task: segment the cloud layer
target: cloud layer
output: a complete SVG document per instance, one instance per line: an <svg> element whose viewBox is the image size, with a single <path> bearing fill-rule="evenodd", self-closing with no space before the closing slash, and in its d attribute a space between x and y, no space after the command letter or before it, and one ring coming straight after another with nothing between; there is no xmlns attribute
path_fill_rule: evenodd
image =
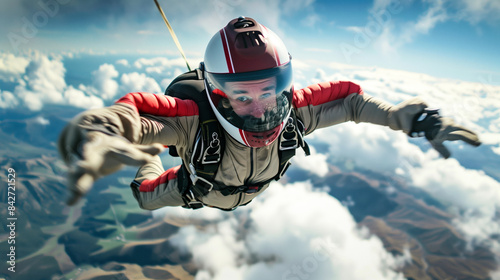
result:
<svg viewBox="0 0 500 280"><path fill-rule="evenodd" d="M323 176L328 172L328 164L352 163L355 168L400 176L411 186L421 188L449 207L449 211L456 216L454 223L469 239L471 247L478 243L487 244L500 255L500 245L493 237L500 234L497 218L500 207L500 184L487 172L466 167L470 165L485 164L463 159L478 159L478 153L485 153L491 164L500 164L500 86L489 86L487 77L475 83L437 78L423 74L369 67L357 67L313 61L294 61L296 87L327 80L349 80L359 83L366 93L395 104L414 96L420 96L432 106L441 108L441 113L478 132L485 143L480 150L457 143L446 143L457 159L442 160L424 139L411 140L404 134L382 127L366 124L344 124L317 131L307 139L312 146L313 155L308 158L298 157L294 159L295 168ZM380 240L355 227L352 216L337 200L323 192L316 190L307 181L288 185L274 184L264 195L233 215L210 209L187 213L180 209L157 215L179 216L187 222L202 220L210 224L203 227L185 226L173 241L191 255L202 269L196 279L256 279L262 275L272 275L274 279L304 279L307 275L314 279L332 279L324 275L335 275L341 279L374 279L401 278L394 270L406 260L395 258L384 250ZM83 74L88 76L88 80L78 85L68 85L66 79L67 71L61 58L38 54L23 56L0 55L0 65L8 65L17 61L23 67L5 68L1 74L2 80L16 83L13 92L0 88L0 107L40 110L47 104L65 104L85 108L101 107L129 91L162 92L159 82L163 87L184 68L183 61L160 58L151 58L132 61L120 60L113 64L102 64L94 70ZM128 72L121 73L116 69L123 69ZM360 263L364 263L363 269L359 268ZM309 67L316 64L319 68Z"/></svg>
<svg viewBox="0 0 500 280"><path fill-rule="evenodd" d="M18 68L14 67L9 69L4 75L10 77L9 80L17 84L13 92L5 91L0 91L0 99L2 102L1 108L26 108L33 111L39 111L47 104L66 104L84 108L93 108L102 107L104 104L102 99L95 96L82 84L78 89L66 83L65 78L66 70L60 57L50 57L39 52L35 52L25 57L8 54L0 57L0 64L6 64L13 60L24 62L20 64ZM22 68L23 64L26 67Z"/></svg>
<svg viewBox="0 0 500 280"><path fill-rule="evenodd" d="M157 93L164 92L150 73L160 79L163 77L162 85L166 86L174 75L178 75L183 72L171 68L181 63L176 60L169 60L165 58L145 59L139 59L133 64L136 72L119 73L114 64L104 63L90 73L83 73L83 76L88 76L87 83L76 85L68 85L66 81L66 69L63 63L63 56L49 56L36 51L28 55L21 55L17 56L9 53L0 53L0 81L15 84L14 90L0 89L0 108L26 108L32 111L42 110L44 106L49 104L68 105L87 109L103 107L110 104L119 97L129 92L139 91ZM116 62L116 66L130 66L127 60L122 59ZM68 55L66 59L71 59L74 55Z"/></svg>
<svg viewBox="0 0 500 280"><path fill-rule="evenodd" d="M351 80L360 84L366 93L395 104L414 96L420 96L432 107L441 108L441 114L452 118L459 123L476 131L484 141L485 146L479 150L462 143L445 143L459 160L451 158L447 160L441 159L424 139L411 140L402 133L368 124L358 124L348 123L315 132L309 141L319 147L327 147L325 161L338 164L351 161L356 168L365 169L390 175L398 174L412 186L421 188L448 207L450 212L456 216L454 223L470 241L469 246L476 244L486 244L500 256L500 243L493 237L499 234L498 217L500 210L500 183L480 168L500 163L498 152L500 145L500 128L498 120L500 116L500 87L489 85L480 81L476 83L437 78L422 74L376 68L364 68L332 64L317 70L311 81L332 80ZM308 77L304 72L313 70L306 68L296 70L306 81ZM316 165L324 165L318 157ZM479 163L483 158L488 158L488 162ZM477 169L470 169L464 166L476 166Z"/></svg>
<svg viewBox="0 0 500 280"><path fill-rule="evenodd" d="M379 238L368 235L366 229L359 229L347 209L327 193L313 190L312 185L306 182L284 185L274 182L264 195L247 207L241 208L233 214L222 214L205 227L185 226L171 240L175 244L191 254L200 270L194 278L198 280L211 279L262 279L263 275L271 279L404 279L402 275L393 271L405 263L404 257L396 258L386 252ZM211 209L204 209L188 216L194 220L198 219ZM161 215L172 215L171 209L156 214Z"/></svg>

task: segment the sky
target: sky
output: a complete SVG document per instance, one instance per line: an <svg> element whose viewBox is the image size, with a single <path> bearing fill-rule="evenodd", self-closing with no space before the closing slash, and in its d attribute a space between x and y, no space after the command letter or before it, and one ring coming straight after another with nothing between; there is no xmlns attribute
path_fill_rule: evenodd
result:
<svg viewBox="0 0 500 280"><path fill-rule="evenodd" d="M500 56L497 49L500 42L500 2L495 0L358 0L354 1L298 0L268 0L246 1L241 0L189 1L174 1L162 0L161 4L194 67L203 59L204 49L210 38L231 19L242 15L252 17L273 30L283 39L293 57L297 60L305 61L318 60L362 66L371 66L425 73L441 77L500 84ZM22 53L34 49L57 53L80 52L105 53L179 54L153 1L123 1L29 0L13 1L1 0L0 5L0 49L5 52Z"/></svg>
<svg viewBox="0 0 500 280"><path fill-rule="evenodd" d="M401 177L410 185L422 189L449 207L455 217L453 223L473 244L486 243L500 257L500 242L492 237L500 235L498 219L500 208L500 174L494 168L500 165L500 68L497 47L500 42L500 0L393 1L389 0L359 1L334 1L291 0L290 1L160 1L179 38L191 65L196 66L203 58L204 49L210 37L231 19L241 15L251 16L277 33L291 52L296 88L327 80L350 80L361 85L365 93L395 104L418 95L433 107L440 108L440 113L477 132L484 144L477 149L460 143L447 143L453 157L444 161L424 139L410 139L403 133L368 124L344 124L315 132L307 139L312 149L312 157L296 156L289 172L305 170L323 177L328 171L328 165L338 165L349 160L358 168ZM48 104L67 105L85 109L105 107L127 92L138 91L161 93L173 78L187 69L152 1L84 1L68 0L14 1L0 0L0 109L26 109L37 113L37 123L47 125ZM200 269L195 279L261 279L261 275L273 275L275 279L330 279L333 274L338 279L402 279L402 275L395 271L409 259L407 255L396 257L387 253L379 239L358 228L347 208L324 191L306 182L277 183L248 206L229 214L211 209L200 210L188 217L213 221L212 229L206 230L187 225L172 239L176 246L193 254ZM251 229L242 237L238 222L244 217L253 221ZM164 209L154 215L186 215L183 209ZM275 257L278 261L271 267L264 262ZM299 212L294 205L303 204Z"/></svg>

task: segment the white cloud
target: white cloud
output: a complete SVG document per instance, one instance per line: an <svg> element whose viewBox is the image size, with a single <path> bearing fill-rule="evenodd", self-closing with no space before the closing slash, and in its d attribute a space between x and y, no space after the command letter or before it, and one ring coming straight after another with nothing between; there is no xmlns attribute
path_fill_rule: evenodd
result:
<svg viewBox="0 0 500 280"><path fill-rule="evenodd" d="M414 26L414 30L419 33L426 34L435 27L437 23L446 21L448 18L446 11L444 7L444 0L439 0L432 2L432 4L429 8L424 14L420 16L418 20Z"/></svg>
<svg viewBox="0 0 500 280"><path fill-rule="evenodd" d="M460 0L453 3L458 6L457 9L458 9L457 18L467 21L473 24L476 24L481 21L487 21L492 22L496 21L500 19L500 2L496 0Z"/></svg>
<svg viewBox="0 0 500 280"><path fill-rule="evenodd" d="M492 151L497 154L500 155L500 145L496 147L492 147Z"/></svg>
<svg viewBox="0 0 500 280"><path fill-rule="evenodd" d="M362 33L363 31L363 27L357 26L349 26L342 28L344 29L351 32L358 33Z"/></svg>
<svg viewBox="0 0 500 280"><path fill-rule="evenodd" d="M324 192L314 191L309 183L297 183L284 186L278 183L275 183L257 200L231 214L224 213L225 218L205 226L188 226L183 228L171 239L173 243L191 253L200 270L194 279L260 279L264 276L271 279L403 279L402 275L393 271L402 263L385 251L381 242L378 238L368 235L366 229L358 229L349 211L335 199ZM296 211L299 204L301 211Z"/></svg>
<svg viewBox="0 0 500 280"><path fill-rule="evenodd" d="M389 21L383 28L378 39L377 44L382 50L392 52L406 44L410 43L415 40L416 37L423 34L427 34L439 23L449 20L449 16L445 7L446 0L439 0L435 1L424 1L424 5L428 5L427 10L415 19L402 23L396 23L393 21ZM375 14L384 11L387 6L381 5L377 8L383 8L383 10L375 10L375 6L372 10ZM384 1L388 5L392 5L388 2L396 3L398 1ZM401 28L397 32L396 28Z"/></svg>
<svg viewBox="0 0 500 280"><path fill-rule="evenodd" d="M328 172L327 156L316 152L315 148L312 146L310 147L311 155L306 157L302 149L298 149L296 156L292 158L292 163L299 168L310 172L319 176L325 176Z"/></svg>
<svg viewBox="0 0 500 280"><path fill-rule="evenodd" d="M393 174L396 172L406 174L411 164L419 163L422 159L423 153L416 145L409 143L406 135L400 132L392 131L390 129L370 124L360 124L348 123L346 124L338 125L333 128L319 130L314 132L310 141L314 143L328 144L329 148L326 158L332 159L336 162L341 162L352 161L354 165L360 168L372 170L383 173Z"/></svg>
<svg viewBox="0 0 500 280"><path fill-rule="evenodd" d="M315 26L317 23L321 22L321 18L316 14L312 14L306 17L302 20L301 21L302 25L306 26L311 27Z"/></svg>
<svg viewBox="0 0 500 280"><path fill-rule="evenodd" d="M11 53L6 53L0 52L0 80L13 82L17 79L25 72L25 68L29 65L29 59L25 57L16 56Z"/></svg>
<svg viewBox="0 0 500 280"><path fill-rule="evenodd" d="M157 57L153 58L141 58L137 60L133 64L135 68L141 69L144 67L147 72L147 69L154 69L157 67L159 67L164 70L178 66L181 67L185 67L185 62L182 57L174 59L169 59L165 57ZM156 72L152 70L151 70L148 72Z"/></svg>
<svg viewBox="0 0 500 280"><path fill-rule="evenodd" d="M493 217L497 208L500 206L500 183L485 174L482 171L467 169L460 165L456 159L437 159L427 155L423 162L423 166L418 166L411 170L411 178L414 185L422 188L442 201L464 209L472 209Z"/></svg>
<svg viewBox="0 0 500 280"><path fill-rule="evenodd" d="M152 78L145 75L147 74L134 72L133 73L123 74L120 79L121 85L121 89L124 93L129 92L135 92L140 91L145 92L158 93L162 92L162 91L157 82Z"/></svg>
<svg viewBox="0 0 500 280"><path fill-rule="evenodd" d="M19 103L14 94L8 91L1 91L0 89L0 108L6 109L7 108L11 108L15 107L19 105Z"/></svg>
<svg viewBox="0 0 500 280"><path fill-rule="evenodd" d="M177 76L185 72L186 67L186 63L182 57L174 59L170 59L163 57L157 57L153 58L143 58L136 60L133 64L136 68L144 71L148 74L155 74L165 78L172 78ZM201 59L194 59L189 61L191 66L197 65L196 61L201 61ZM172 70L175 72L172 75Z"/></svg>
<svg viewBox="0 0 500 280"><path fill-rule="evenodd" d="M43 105L43 101L41 100L41 96L29 91L22 91L22 87L19 91L17 87L15 91L21 93L23 98L24 98L24 105L29 109L33 111L38 111L42 109Z"/></svg>
<svg viewBox="0 0 500 280"><path fill-rule="evenodd" d="M171 81L173 77L184 73L178 66L185 67L184 61L180 59L169 60L165 58L141 59L135 61L134 66L138 68L143 68L148 74L135 72L123 74L118 81L119 73L112 64L102 64L95 71L88 73L91 81L90 85L80 84L79 86L67 85L65 79L66 69L63 63L63 56L50 56L37 52L32 52L27 58L15 56L11 54L3 54L0 58L0 67L7 66L9 71L0 72L0 79L17 82L13 91L0 91L0 108L14 108L20 106L26 107L30 110L41 110L45 104L66 104L82 108L98 108L104 106L106 101L112 100L119 94L140 91L159 93L163 91L154 78L148 75L150 73L163 78L162 84ZM118 60L117 65L126 65L127 60Z"/></svg>
<svg viewBox="0 0 500 280"><path fill-rule="evenodd" d="M480 243L487 246L497 254L500 254L500 244L493 236L500 235L500 227L498 221L498 214L500 210L500 183L480 170L468 169L452 158L447 160L441 159L423 138L415 142L420 146L430 148L429 152L423 152L417 145L410 143L406 135L376 126L365 124L343 124L331 128L317 131L309 139L310 143L320 143L329 147L327 158L338 163L353 162L355 167L401 176L409 184L424 190L443 203L456 218L453 223L466 237L470 246ZM451 117L461 124L479 133L484 140L484 145L499 145L500 124L498 120L500 116L500 87L476 83L437 78L422 74L376 68L356 67L331 64L329 68L317 72L318 80L339 80L339 73L329 76L326 72L342 72L343 78L359 83L366 93L389 101L395 104L414 96L420 96L433 107L441 108L441 114ZM472 159L477 158L479 151L462 143L445 143L457 156ZM493 146L482 151L500 152L498 146ZM473 160L469 160L463 164L474 164ZM484 155L485 158L495 158L490 155ZM495 165L500 160L496 158Z"/></svg>
<svg viewBox="0 0 500 280"><path fill-rule="evenodd" d="M46 56L38 53L36 53L26 68L25 76L19 82L15 89L15 95L22 100L23 104L31 110L40 110L43 106L44 103L63 103L63 98L61 93L67 85L64 79L65 71L66 71L62 62L56 59L50 59Z"/></svg>
<svg viewBox="0 0 500 280"><path fill-rule="evenodd" d="M36 118L35 118L34 122L35 120L35 122L44 126L48 125L49 123L50 125L50 121L40 116Z"/></svg>
<svg viewBox="0 0 500 280"><path fill-rule="evenodd" d="M115 62L117 63L115 64L125 66L127 67L131 65L129 63L128 60L124 59L121 59Z"/></svg>
<svg viewBox="0 0 500 280"><path fill-rule="evenodd" d="M374 1L372 9L372 13L379 11L386 10L389 5L394 1L392 0L374 0Z"/></svg>
<svg viewBox="0 0 500 280"><path fill-rule="evenodd" d="M27 78L26 79L28 87L31 91L38 93L44 93L44 99L50 102L59 103L62 99L60 93L66 86L66 83L64 77L66 70L61 60L52 59L51 61L47 56L40 55L30 62L26 69Z"/></svg>
<svg viewBox="0 0 500 280"><path fill-rule="evenodd" d="M119 76L119 74L116 70L113 65L109 64L102 64L96 71L92 72L93 81L93 85L96 90L96 94L100 96L106 100L112 99L117 94L118 90L118 84L116 80L113 80Z"/></svg>
<svg viewBox="0 0 500 280"><path fill-rule="evenodd" d="M62 56L54 56L50 57L44 54L38 52L34 52L27 58L21 58L10 55L5 56L11 61L16 61L22 64L26 60L28 61L27 66L18 69L12 73L11 77L18 76L16 80L17 84L13 92L3 91L0 92L0 108L14 108L20 106L26 107L30 110L37 111L42 109L45 104L67 104L83 108L95 108L103 106L103 101L92 94L99 90L90 86L79 85L81 89L76 89L72 86L67 85L65 79L66 69L62 61ZM107 81L109 77L114 75L113 71L106 66L101 68L93 73L96 77L96 82L100 88L109 88ZM111 89L106 92L110 93Z"/></svg>
<svg viewBox="0 0 500 280"><path fill-rule="evenodd" d="M95 108L100 108L104 106L104 104L103 100L95 96L91 95L87 95L82 91L78 89L76 89L72 86L70 86L64 91L63 95L68 104L77 107L90 109Z"/></svg>
<svg viewBox="0 0 500 280"><path fill-rule="evenodd" d="M498 214L500 210L500 183L488 176L482 171L467 169L462 166L454 159L434 159L427 157L424 164L411 170L410 178L414 185L423 189L456 212L456 217L452 223L464 234L468 241L469 249L475 245L480 244L489 246L495 253L500 254L500 242L490 237L500 234L500 223L498 223Z"/></svg>

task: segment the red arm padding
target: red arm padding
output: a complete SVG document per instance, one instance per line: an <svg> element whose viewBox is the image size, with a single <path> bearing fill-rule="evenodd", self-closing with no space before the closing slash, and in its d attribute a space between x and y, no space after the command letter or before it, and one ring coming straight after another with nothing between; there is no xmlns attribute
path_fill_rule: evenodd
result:
<svg viewBox="0 0 500 280"><path fill-rule="evenodd" d="M123 103L131 105L141 114L149 114L159 116L171 117L182 116L189 116L198 115L198 105L192 100L183 100L169 96L142 92L136 92L132 93L129 93L118 100L116 103Z"/></svg>
<svg viewBox="0 0 500 280"><path fill-rule="evenodd" d="M363 91L360 86L354 83L346 81L338 81L334 82L324 82L308 86L308 87L295 91L293 97L293 104L295 108L298 108L310 105L314 106L319 105L335 100L344 98L353 93L363 94Z"/></svg>
<svg viewBox="0 0 500 280"><path fill-rule="evenodd" d="M152 192L159 186L163 184L167 184L170 180L176 179L180 168L180 164L179 166L173 167L165 171L165 172L155 179L148 180L144 180L141 184L139 188L140 193L141 192Z"/></svg>

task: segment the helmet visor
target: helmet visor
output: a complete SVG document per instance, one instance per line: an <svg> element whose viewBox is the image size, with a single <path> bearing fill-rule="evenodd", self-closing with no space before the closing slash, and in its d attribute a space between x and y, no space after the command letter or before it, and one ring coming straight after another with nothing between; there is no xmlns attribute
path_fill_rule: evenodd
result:
<svg viewBox="0 0 500 280"><path fill-rule="evenodd" d="M287 117L291 108L292 88L292 72L291 63L285 65L265 70L241 73L221 74L205 73L208 84L211 99L216 108L223 117L230 123L240 129L250 132L265 132L273 129L279 126Z"/></svg>

